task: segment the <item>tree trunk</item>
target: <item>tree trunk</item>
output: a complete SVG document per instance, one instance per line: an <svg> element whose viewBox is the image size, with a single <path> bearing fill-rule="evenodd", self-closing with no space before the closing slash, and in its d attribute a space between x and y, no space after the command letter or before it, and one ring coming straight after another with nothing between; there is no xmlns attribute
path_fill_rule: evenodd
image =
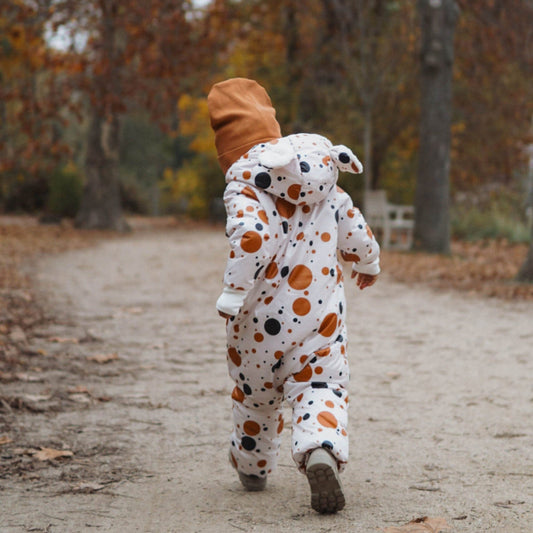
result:
<svg viewBox="0 0 533 533"><path fill-rule="evenodd" d="M120 125L116 95L120 94L120 70L116 21L118 16L119 2L105 0L100 3L101 11L101 54L104 59L102 73L95 77L95 86L98 97L93 99L92 104L85 165L86 183L84 189L79 213L76 218L76 225L86 229L110 229L118 231L127 231L128 226L122 215L118 169L120 133Z"/></svg>
<svg viewBox="0 0 533 533"><path fill-rule="evenodd" d="M364 119L364 173L364 191L367 192L372 188L373 178L373 135L372 112L372 106L369 104L365 104Z"/></svg>
<svg viewBox="0 0 533 533"><path fill-rule="evenodd" d="M117 170L119 149L119 118L115 116L107 120L99 114L97 110L93 110L88 135L87 153L85 164L86 180L80 210L76 218L76 226L88 229L111 229L124 232L128 227L122 215L118 174Z"/></svg>
<svg viewBox="0 0 533 533"><path fill-rule="evenodd" d="M517 276L517 281L528 282L533 283L533 224L531 224L531 233L529 250L526 259L519 272Z"/></svg>
<svg viewBox="0 0 533 533"><path fill-rule="evenodd" d="M421 250L439 253L449 253L450 245L449 190L451 120L452 110L452 88L453 40L458 8L454 0L419 0L418 6L421 20L422 39L421 52L421 114L419 164L415 201L414 247Z"/></svg>

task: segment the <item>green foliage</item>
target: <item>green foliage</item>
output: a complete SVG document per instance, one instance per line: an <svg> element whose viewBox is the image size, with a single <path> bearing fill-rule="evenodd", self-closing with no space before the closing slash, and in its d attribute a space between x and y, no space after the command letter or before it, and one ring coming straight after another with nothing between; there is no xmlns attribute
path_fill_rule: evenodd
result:
<svg viewBox="0 0 533 533"><path fill-rule="evenodd" d="M80 205L83 187L83 181L82 177L74 165L69 164L64 167L56 170L50 177L47 204L47 209L49 213L61 217L75 217Z"/></svg>
<svg viewBox="0 0 533 533"><path fill-rule="evenodd" d="M452 235L457 238L472 241L486 239L505 239L512 243L524 243L529 242L530 236L522 195L520 193L502 188L498 188L486 194L479 193L474 197L463 198L452 207L451 212Z"/></svg>

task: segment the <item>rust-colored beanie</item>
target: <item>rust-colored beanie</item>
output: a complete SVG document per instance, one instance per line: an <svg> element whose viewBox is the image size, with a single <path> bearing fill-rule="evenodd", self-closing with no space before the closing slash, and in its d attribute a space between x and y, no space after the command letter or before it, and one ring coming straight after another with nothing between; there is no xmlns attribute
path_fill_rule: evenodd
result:
<svg viewBox="0 0 533 533"><path fill-rule="evenodd" d="M225 175L231 165L235 162L251 148L257 144L280 138L281 134L280 126L275 117L275 110L265 89L253 80L242 78L232 78L214 85L211 89L208 96L208 106L212 128L215 133L215 142L218 154L218 161Z"/></svg>

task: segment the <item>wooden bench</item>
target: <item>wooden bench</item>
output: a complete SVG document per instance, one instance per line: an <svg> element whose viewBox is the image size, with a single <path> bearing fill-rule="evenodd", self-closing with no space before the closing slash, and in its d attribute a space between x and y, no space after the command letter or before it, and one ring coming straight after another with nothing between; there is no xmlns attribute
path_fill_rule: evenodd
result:
<svg viewBox="0 0 533 533"><path fill-rule="evenodd" d="M414 222L414 207L407 205L388 204L386 190L372 190L366 192L364 196L364 216L379 242L384 249L391 249L408 250L412 247Z"/></svg>

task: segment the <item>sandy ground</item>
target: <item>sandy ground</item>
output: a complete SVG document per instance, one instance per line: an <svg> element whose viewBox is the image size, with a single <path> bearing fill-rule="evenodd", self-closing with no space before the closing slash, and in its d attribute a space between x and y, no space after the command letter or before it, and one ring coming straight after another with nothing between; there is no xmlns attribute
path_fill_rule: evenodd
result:
<svg viewBox="0 0 533 533"><path fill-rule="evenodd" d="M506 303L396 284L383 275L376 286L363 292L347 287L349 332L354 339L358 330L350 318L350 308L364 307L367 318L365 327L372 332L358 353L351 351L350 417L351 459L343 478L347 500L347 509L334 516L320 516L310 509L307 481L295 468L289 454L290 428L285 429L281 464L263 493L245 493L227 461L231 383L226 374L224 324L214 310L225 262L226 244L222 229L140 234L42 260L35 268L44 303L54 321L38 329L30 340L31 348L50 364L40 371L56 386L44 391L39 383L5 385L7 391L20 387L39 395L47 409L22 412L13 423L11 445L0 447L3 461L15 460L21 447L44 446L72 450L74 457L42 463L25 454L17 474L0 479L0 532L5 533L33 531L62 532L94 531L133 532L233 532L237 531L378 532L423 516L444 517L454 532L522 533L533 529L533 303ZM86 356L116 353L119 358L104 365L89 361Z"/></svg>

